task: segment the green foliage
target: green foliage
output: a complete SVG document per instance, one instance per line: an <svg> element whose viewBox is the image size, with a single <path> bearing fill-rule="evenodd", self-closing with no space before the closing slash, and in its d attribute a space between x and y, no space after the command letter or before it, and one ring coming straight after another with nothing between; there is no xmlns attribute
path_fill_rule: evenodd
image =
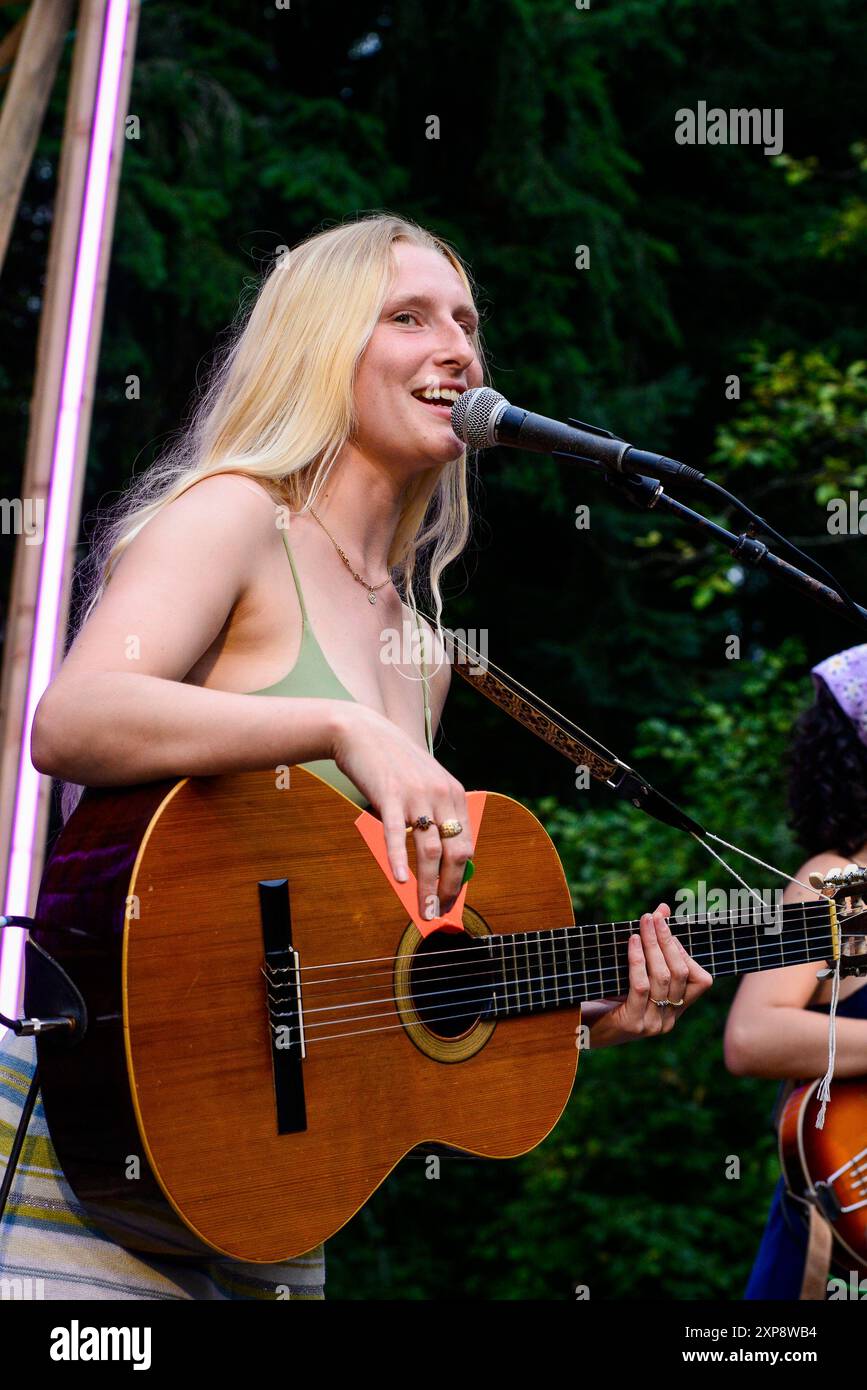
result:
<svg viewBox="0 0 867 1390"><path fill-rule="evenodd" d="M797 484L813 490L816 502L822 505L845 489L867 486L867 362L858 360L839 367L820 350L799 354L791 349L768 361L765 346L757 343L743 356L749 367L750 392L737 416L719 431L712 460L735 470L749 467L771 473L797 474Z"/></svg>

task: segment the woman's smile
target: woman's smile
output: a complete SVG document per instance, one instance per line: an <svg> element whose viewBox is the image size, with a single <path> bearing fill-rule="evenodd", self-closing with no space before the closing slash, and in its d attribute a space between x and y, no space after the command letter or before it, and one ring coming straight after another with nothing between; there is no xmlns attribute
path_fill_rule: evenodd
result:
<svg viewBox="0 0 867 1390"><path fill-rule="evenodd" d="M457 384L453 386L437 386L418 388L412 392L413 397L431 413L437 414L451 422L451 413L453 403L463 392L467 388L462 384Z"/></svg>

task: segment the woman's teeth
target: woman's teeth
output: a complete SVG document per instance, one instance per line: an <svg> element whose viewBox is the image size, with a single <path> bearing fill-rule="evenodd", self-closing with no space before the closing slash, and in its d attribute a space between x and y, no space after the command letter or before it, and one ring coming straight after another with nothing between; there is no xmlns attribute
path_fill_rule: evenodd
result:
<svg viewBox="0 0 867 1390"><path fill-rule="evenodd" d="M412 393L416 398L425 401L449 406L458 399L461 393L457 390L445 388L425 388L422 390Z"/></svg>

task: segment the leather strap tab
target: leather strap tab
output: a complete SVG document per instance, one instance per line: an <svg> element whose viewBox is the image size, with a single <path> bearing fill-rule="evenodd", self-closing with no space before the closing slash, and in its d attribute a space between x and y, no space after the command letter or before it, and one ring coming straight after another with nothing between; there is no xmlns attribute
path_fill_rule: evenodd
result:
<svg viewBox="0 0 867 1390"><path fill-rule="evenodd" d="M809 1220L808 1243L800 1300L826 1300L828 1277L830 1269L833 1239L831 1225L811 1202Z"/></svg>

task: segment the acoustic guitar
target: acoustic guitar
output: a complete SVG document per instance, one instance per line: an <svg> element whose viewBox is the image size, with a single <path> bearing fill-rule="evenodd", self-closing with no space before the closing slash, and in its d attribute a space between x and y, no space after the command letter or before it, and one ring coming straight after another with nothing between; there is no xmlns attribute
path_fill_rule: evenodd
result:
<svg viewBox="0 0 867 1390"><path fill-rule="evenodd" d="M289 768L288 787L273 771L159 781L124 789L88 788L55 842L43 873L29 949L54 956L80 991L82 1028L73 1047L51 1032L37 1038L41 1089L49 1131L67 1180L93 1220L111 1239L142 1253L191 1259L216 1252L247 1262L279 1262L308 1251L346 1224L408 1151L434 1144L491 1158L520 1156L540 1143L555 1126L570 1096L579 1059L581 1001L624 996L628 990L627 942L639 921L576 926L567 881L552 841L532 812L503 794L469 792L475 869L449 914L430 923L418 916L416 883L396 884L385 855L381 822L303 767ZM691 955L716 977L843 955L849 951L833 900L785 907L775 930L754 922L749 905L719 925L704 918L676 924Z"/></svg>

